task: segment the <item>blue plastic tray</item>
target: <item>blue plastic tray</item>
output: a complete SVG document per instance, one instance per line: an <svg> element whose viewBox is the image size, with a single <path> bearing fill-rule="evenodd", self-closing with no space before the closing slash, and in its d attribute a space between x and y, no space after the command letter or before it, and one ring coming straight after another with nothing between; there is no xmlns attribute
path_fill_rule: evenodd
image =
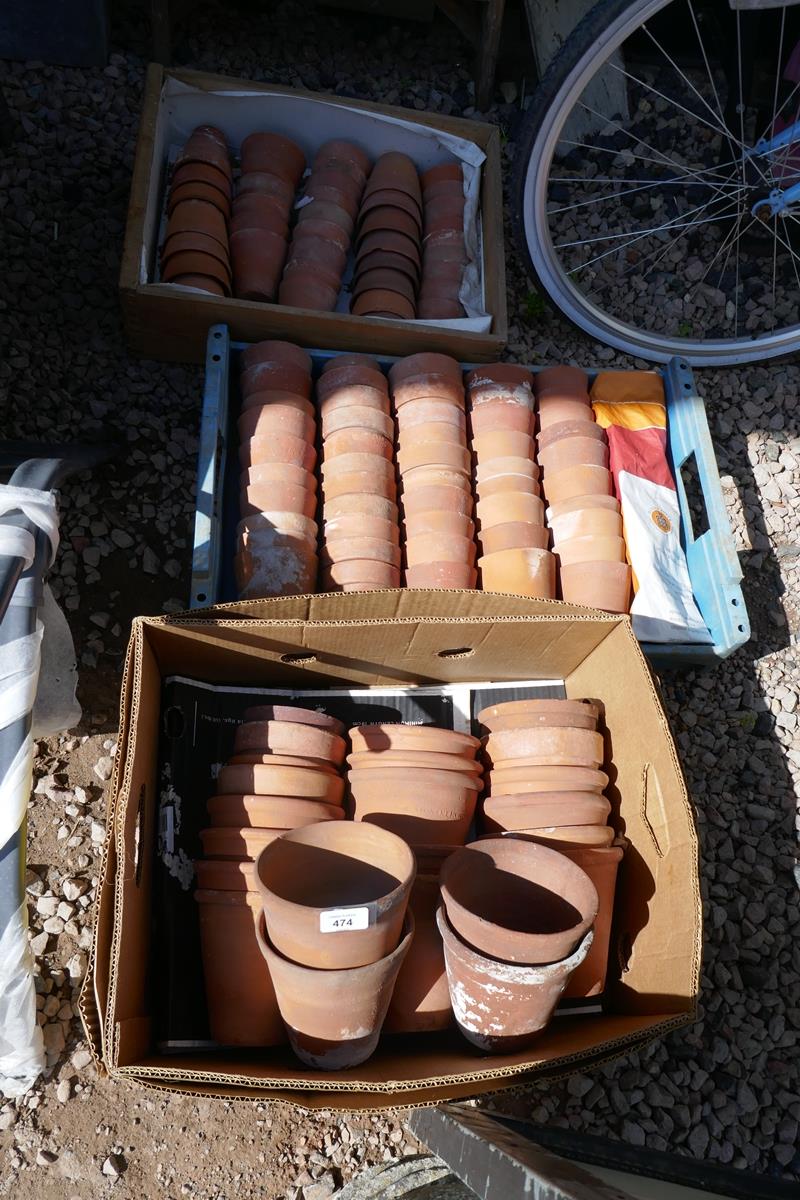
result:
<svg viewBox="0 0 800 1200"><path fill-rule="evenodd" d="M668 414L668 444L681 513L682 537L695 599L712 637L711 644L641 643L652 664L660 669L708 665L727 657L750 638L750 626L740 585L742 576L725 507L703 402L697 392L691 367L676 357L662 370ZM190 608L238 599L233 572L233 551L238 513L238 473L236 420L240 406L238 358L245 345L231 342L227 325L217 325L209 330L198 468L197 497ZM695 511L704 507L703 532L695 533L686 481L692 475L699 489L691 500ZM319 350L311 355L317 367L336 353ZM387 367L393 360L388 358L381 364Z"/></svg>

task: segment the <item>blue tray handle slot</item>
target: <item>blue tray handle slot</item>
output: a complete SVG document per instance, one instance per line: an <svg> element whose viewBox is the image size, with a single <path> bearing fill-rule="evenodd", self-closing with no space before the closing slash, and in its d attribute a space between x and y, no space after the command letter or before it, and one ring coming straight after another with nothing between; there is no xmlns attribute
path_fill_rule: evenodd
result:
<svg viewBox="0 0 800 1200"><path fill-rule="evenodd" d="M226 435L228 424L228 393L230 342L227 325L215 325L210 328L208 334L198 467L190 607L195 608L215 603L219 600L222 569L221 511L227 450Z"/></svg>
<svg viewBox="0 0 800 1200"><path fill-rule="evenodd" d="M726 657L750 638L750 625L740 584L742 573L724 503L721 484L703 402L697 392L692 370L684 360L676 357L670 360L663 371L668 403L668 441L681 515L682 537L695 599L712 636L712 646L651 647L674 662L675 656L668 651L678 649L699 664ZM708 529L695 536L690 506L681 470L693 457L707 517Z"/></svg>

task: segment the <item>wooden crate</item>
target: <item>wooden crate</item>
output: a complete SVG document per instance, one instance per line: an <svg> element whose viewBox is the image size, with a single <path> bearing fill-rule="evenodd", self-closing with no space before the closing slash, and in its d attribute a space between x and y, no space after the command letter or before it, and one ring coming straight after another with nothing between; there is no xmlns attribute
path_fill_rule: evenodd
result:
<svg viewBox="0 0 800 1200"><path fill-rule="evenodd" d="M193 71L171 71L152 63L148 71L133 175L120 280L120 299L128 343L132 351L158 360L204 362L207 332L211 324L226 323L234 339L249 342L275 336L306 346L401 355L426 350L445 352L466 361L487 361L499 356L507 341L507 323L499 130L491 125L434 114ZM147 246L152 242L159 217L165 166L157 146L156 131L163 86L169 78L204 91L239 90L311 97L344 108L355 108L435 128L477 144L486 156L481 172L481 207L485 309L493 318L488 332L378 318L363 318L344 313L318 312L265 303L179 292L169 285L147 282Z"/></svg>

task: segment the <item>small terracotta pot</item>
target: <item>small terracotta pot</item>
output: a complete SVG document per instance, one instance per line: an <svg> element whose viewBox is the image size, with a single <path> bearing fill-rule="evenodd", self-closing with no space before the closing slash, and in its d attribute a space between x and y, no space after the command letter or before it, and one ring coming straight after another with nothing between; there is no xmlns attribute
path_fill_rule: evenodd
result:
<svg viewBox="0 0 800 1200"><path fill-rule="evenodd" d="M194 894L199 907L199 921L210 1030L214 1040L223 1045L246 1046L276 1046L286 1041L270 974L259 949L255 925L261 914L261 902L257 892L200 890Z"/></svg>
<svg viewBox="0 0 800 1200"><path fill-rule="evenodd" d="M561 567L588 562L602 562L621 563L625 561L626 546L624 537L593 534L586 536L573 538L558 542L555 548Z"/></svg>
<svg viewBox="0 0 800 1200"><path fill-rule="evenodd" d="M463 178L456 179L444 179L427 185L423 184L423 199L425 205L432 200L437 199L443 196L464 199Z"/></svg>
<svg viewBox="0 0 800 1200"><path fill-rule="evenodd" d="M469 490L469 475L457 468L432 465L425 465L417 467L403 469L400 474L400 482L404 497L408 494L429 487L454 487Z"/></svg>
<svg viewBox="0 0 800 1200"><path fill-rule="evenodd" d="M389 397L379 389L365 385L351 385L340 386L322 398L318 394L317 401L321 413L323 437L338 427L345 427L340 422L349 417L349 424L355 422L350 410L355 410L359 416L366 408L388 418L390 407ZM385 435L394 438L394 427L390 419L380 426L391 431ZM334 418L339 424L334 423Z"/></svg>
<svg viewBox="0 0 800 1200"><path fill-rule="evenodd" d="M344 739L326 729L308 723L283 720L251 721L241 724L236 730L234 741L234 753L240 753L254 750L263 753L271 752L280 755L296 755L319 759L335 764L340 764L344 761L346 746Z"/></svg>
<svg viewBox="0 0 800 1200"><path fill-rule="evenodd" d="M418 242L402 234L383 230L366 235L361 242L356 257L357 270L366 270L366 261L369 255L376 252L396 254L408 259L414 266L418 274L421 266L421 256Z"/></svg>
<svg viewBox="0 0 800 1200"><path fill-rule="evenodd" d="M606 825L611 810L610 803L602 796L592 793L555 792L551 793L519 793L509 796L495 793L494 788L492 794L483 801L483 826L487 832L499 832L511 830L523 830L545 826Z"/></svg>
<svg viewBox="0 0 800 1200"><path fill-rule="evenodd" d="M276 177L261 175L249 177L250 190L240 191L234 199L232 207L232 220L244 226L251 220L253 227L259 227L263 221L269 221L270 214L288 226L293 199L285 183Z"/></svg>
<svg viewBox="0 0 800 1200"><path fill-rule="evenodd" d="M429 300L421 291L417 306L417 319L429 321L434 320L457 320L464 316L465 311L459 300L447 301L435 298Z"/></svg>
<svg viewBox="0 0 800 1200"><path fill-rule="evenodd" d="M334 734L341 736L346 732L346 726L336 718L316 710L293 705L279 704L259 704L246 709L244 713L244 721L249 722L278 722L285 721L304 724L327 730Z"/></svg>
<svg viewBox="0 0 800 1200"><path fill-rule="evenodd" d="M591 409L588 403L588 396L586 402L580 399L566 398L555 396L542 396L538 403L540 434L547 433L552 429L563 424L570 424L582 421L589 424Z"/></svg>
<svg viewBox="0 0 800 1200"><path fill-rule="evenodd" d="M242 520L237 527L237 547L240 553L248 553L254 561L296 553L302 555L314 554L317 546L316 534L306 530L300 532L291 529L289 521L281 522L284 528L279 528L275 523L259 518L262 514Z"/></svg>
<svg viewBox="0 0 800 1200"><path fill-rule="evenodd" d="M225 219L229 220L231 213L231 205L229 197L215 186L199 182L185 183L171 189L167 207L168 215L172 213L177 205L189 201L200 201L208 203L219 209Z"/></svg>
<svg viewBox="0 0 800 1200"><path fill-rule="evenodd" d="M229 225L230 235L248 230L257 230L272 234L279 237L288 244L289 236L289 226L285 218L273 206L269 205L257 212L253 210L235 211Z"/></svg>
<svg viewBox="0 0 800 1200"><path fill-rule="evenodd" d="M397 271L405 275L416 289L420 278L420 268L418 264L402 254L389 250L378 250L372 249L364 255L359 248L358 267L359 273L377 269Z"/></svg>
<svg viewBox="0 0 800 1200"><path fill-rule="evenodd" d="M393 453L392 442L382 434L367 429L363 429L351 426L334 433L325 438L324 452L324 462L335 456L354 454L367 454L379 456L387 460L391 460Z"/></svg>
<svg viewBox="0 0 800 1200"><path fill-rule="evenodd" d="M388 290L403 296L411 305L415 303L416 293L413 283L404 273L394 270L375 269L367 271L360 272L354 281L352 288L352 294L354 298L360 297L364 292Z"/></svg>
<svg viewBox="0 0 800 1200"><path fill-rule="evenodd" d="M433 511L457 513L467 516L471 515L473 508L472 493L465 487L457 487L445 485L427 485L411 488L407 487L403 495L403 509L406 517Z"/></svg>
<svg viewBox="0 0 800 1200"><path fill-rule="evenodd" d="M577 437L566 437L552 443L544 449L540 448L538 454L538 460L545 474L553 474L585 465L608 466L609 454L608 446L598 439Z"/></svg>
<svg viewBox="0 0 800 1200"><path fill-rule="evenodd" d="M511 549L522 548L548 549L550 537L549 531L544 527L530 523L518 522L510 522L486 528L480 533L480 542L483 556Z"/></svg>
<svg viewBox="0 0 800 1200"><path fill-rule="evenodd" d="M322 239L335 246L345 255L349 252L351 239L349 235L338 225L330 221L314 219L308 219L296 228L295 235L298 240L308 235L316 240Z"/></svg>
<svg viewBox="0 0 800 1200"><path fill-rule="evenodd" d="M301 309L306 308L315 311L334 311L338 298L338 290L321 281L312 269L295 269L290 275L283 278L278 289L278 298L281 305Z"/></svg>
<svg viewBox="0 0 800 1200"><path fill-rule="evenodd" d="M304 468L278 461L255 463L243 468L240 474L240 489L245 490L253 486L271 484L278 486L298 486L312 493L317 491L317 479L314 473ZM281 532L295 532L294 528L288 529L281 526Z"/></svg>
<svg viewBox="0 0 800 1200"><path fill-rule="evenodd" d="M396 524L398 520L398 509L396 504L391 500L371 494L357 493L347 493L327 500L324 506L323 515L324 522L328 523L339 517L355 513L361 513L382 518Z"/></svg>
<svg viewBox="0 0 800 1200"><path fill-rule="evenodd" d="M255 171L270 171L287 180L294 189L299 182L306 165L305 156L299 146L289 139L275 133L253 133L244 139L241 145L241 166L244 173Z"/></svg>
<svg viewBox="0 0 800 1200"><path fill-rule="evenodd" d="M340 283L346 262L346 253L334 242L330 242L308 231L306 226L298 228L292 241L286 266L287 273L298 265L318 270L333 287Z"/></svg>
<svg viewBox="0 0 800 1200"><path fill-rule="evenodd" d="M462 372L461 366L455 358L436 352L421 352L403 358L393 363L389 371L389 380L392 387L396 387L403 381L416 377L433 375L448 376L463 387Z"/></svg>
<svg viewBox="0 0 800 1200"><path fill-rule="evenodd" d="M337 204L321 200L315 200L314 202L303 207L298 211L297 222L298 228L308 221L317 221L321 220L328 221L340 227L347 235L349 240L352 236L354 225L354 218L348 210Z"/></svg>
<svg viewBox="0 0 800 1200"><path fill-rule="evenodd" d="M599 907L594 927L594 936L591 949L570 979L564 994L566 998L598 995L604 991L608 969L609 948L618 870L623 856L623 846L619 844L605 848L564 844L562 852L586 872L593 883L599 896Z"/></svg>
<svg viewBox="0 0 800 1200"><path fill-rule="evenodd" d="M323 503L325 504L341 495L352 493L373 494L393 501L396 495L396 483L393 475L385 475L372 471L362 471L360 472L340 473L331 478L325 477L322 484Z"/></svg>
<svg viewBox="0 0 800 1200"><path fill-rule="evenodd" d="M264 463L271 462L299 467L307 471L313 471L316 462L317 454L313 443L304 438L286 434L281 435L276 432L268 435L251 437L241 443L239 449L239 461L242 468Z"/></svg>
<svg viewBox="0 0 800 1200"><path fill-rule="evenodd" d="M355 367L368 369L377 373L381 373L378 361L369 355L360 353L335 353L322 364L320 378L323 379L333 371L346 367Z"/></svg>
<svg viewBox="0 0 800 1200"><path fill-rule="evenodd" d="M427 400L432 399L445 400L463 409L464 405L464 390L460 382L445 374L429 373L406 377L392 383L392 398L396 410L419 399Z"/></svg>
<svg viewBox="0 0 800 1200"><path fill-rule="evenodd" d="M322 548L321 557L322 565L353 560L371 560L388 563L399 569L401 556L399 545L393 541L375 538L358 536L350 537L327 538Z"/></svg>
<svg viewBox="0 0 800 1200"><path fill-rule="evenodd" d="M314 160L314 165L324 166L333 163L339 163L346 164L366 180L372 165L369 156L357 144L347 141L334 139L325 143L318 151Z"/></svg>
<svg viewBox="0 0 800 1200"><path fill-rule="evenodd" d="M176 167L172 176L170 187L171 192L185 184L201 183L215 187L230 201L232 197L232 184L230 175L213 164L197 162L188 162Z"/></svg>
<svg viewBox="0 0 800 1200"><path fill-rule="evenodd" d="M555 558L549 551L540 549L518 548L483 555L478 561L482 590L551 599L555 597Z"/></svg>
<svg viewBox="0 0 800 1200"><path fill-rule="evenodd" d="M562 845L575 846L584 845L592 847L608 847L614 841L615 833L613 827L598 825L581 825L579 826L553 826L524 830L525 834L533 840L563 853Z"/></svg>
<svg viewBox="0 0 800 1200"><path fill-rule="evenodd" d="M359 175L346 167L334 164L314 165L306 187L307 194L316 195L320 188L332 188L345 195L352 211L357 212L364 185Z"/></svg>
<svg viewBox="0 0 800 1200"><path fill-rule="evenodd" d="M547 518L549 522L566 514L587 509L604 509L619 514L620 510L619 502L614 496L603 494L592 494L588 495L572 497L549 506L547 510Z"/></svg>
<svg viewBox="0 0 800 1200"><path fill-rule="evenodd" d="M179 276L195 275L213 279L229 294L231 283L231 275L229 267L214 256L200 252L182 252L171 255L164 263L162 271L163 282L172 282Z"/></svg>
<svg viewBox="0 0 800 1200"><path fill-rule="evenodd" d="M205 234L188 232L175 234L166 239L161 249L161 264L166 264L174 255L188 253L201 253L215 258L230 273L230 260L227 248L222 246L216 239Z"/></svg>
<svg viewBox="0 0 800 1200"><path fill-rule="evenodd" d="M569 859L555 851L521 839L487 839L456 851L443 863L440 876L442 897L449 923L459 937L476 950L507 963L526 964L553 963L569 957L591 927L598 910L598 893L588 876Z"/></svg>
<svg viewBox="0 0 800 1200"><path fill-rule="evenodd" d="M384 397L388 397L388 384L386 378L379 369L356 364L335 365L322 374L317 384L317 399L324 409L331 403L335 395L340 401L343 391L353 388L367 388L375 391Z"/></svg>
<svg viewBox="0 0 800 1200"><path fill-rule="evenodd" d="M367 194L384 187L398 188L413 196L421 203L421 191L420 182L416 167L413 162L407 155L393 151L381 155L376 161L369 176L367 184Z"/></svg>
<svg viewBox="0 0 800 1200"><path fill-rule="evenodd" d="M533 463L535 459L535 445L533 439L529 434L513 431L499 431L472 437L471 447L478 463L497 459L516 458Z"/></svg>
<svg viewBox="0 0 800 1200"><path fill-rule="evenodd" d="M399 568L390 563L377 560L355 559L331 563L324 567L321 576L325 590L329 591L338 590L347 585L367 585L371 588L397 588L401 580Z"/></svg>
<svg viewBox="0 0 800 1200"><path fill-rule="evenodd" d="M278 339L267 339L247 346L242 352L241 359L242 370L267 362L280 363L294 366L310 375L312 368L312 360L307 351L293 343Z"/></svg>
<svg viewBox="0 0 800 1200"><path fill-rule="evenodd" d="M242 544L234 557L234 574L241 599L258 599L272 596L309 594L315 590L318 568L318 561L313 549L305 542L288 538L269 541L262 537L248 537L246 544Z"/></svg>
<svg viewBox="0 0 800 1200"><path fill-rule="evenodd" d="M216 166L226 177L230 178L232 174L228 148L223 133L211 126L201 126L194 130L181 151L176 163L177 168L186 163L201 162Z"/></svg>
<svg viewBox="0 0 800 1200"><path fill-rule="evenodd" d="M344 790L344 782L340 777L321 770L309 768L274 767L264 764L250 765L227 765L221 768L216 781L218 790L222 794L251 794L269 796L293 797L325 801L330 804L341 804Z"/></svg>
<svg viewBox="0 0 800 1200"><path fill-rule="evenodd" d="M546 725L591 729L595 730L600 713L599 706L585 700L577 700L549 698L545 699L527 699L503 702L486 707L478 713L478 721L491 731L507 728ZM504 725L508 721L521 723Z"/></svg>
<svg viewBox="0 0 800 1200"><path fill-rule="evenodd" d="M362 212L359 219L359 231L356 243L358 247L365 236L384 230L402 234L412 239L419 238L419 224L417 214L413 210L388 204L384 204Z"/></svg>
<svg viewBox="0 0 800 1200"><path fill-rule="evenodd" d="M254 861L264 847L285 831L278 829L242 827L238 829L227 827L212 827L199 832L205 858Z"/></svg>
<svg viewBox="0 0 800 1200"><path fill-rule="evenodd" d="M275 210L286 219L289 215L294 198L294 189L291 184L276 175L269 172L250 172L241 175L238 183L237 202L248 196L253 195L268 197Z"/></svg>
<svg viewBox="0 0 800 1200"><path fill-rule="evenodd" d="M323 437L326 440L339 431L354 428L359 430L375 432L386 438L390 445L393 437L393 424L390 417L380 409L346 404L334 410L326 411L323 415L321 421Z"/></svg>
<svg viewBox="0 0 800 1200"><path fill-rule="evenodd" d="M317 497L314 492L298 485L270 483L266 484L253 484L240 491L240 510L243 517L273 511L282 511L300 514L312 519L317 509Z"/></svg>
<svg viewBox="0 0 800 1200"><path fill-rule="evenodd" d="M392 832L411 845L463 845L475 811L478 793L482 785L479 777L471 773L433 770L429 768L396 770L384 769L349 771L349 785L355 822L372 824Z"/></svg>
<svg viewBox="0 0 800 1200"><path fill-rule="evenodd" d="M462 167L458 162L450 162L430 168L421 175L421 184L424 192L433 186L445 182L456 182L462 185L463 181Z"/></svg>
<svg viewBox="0 0 800 1200"><path fill-rule="evenodd" d="M323 536L326 541L334 541L344 538L361 538L376 539L399 546L399 528L397 522L378 517L373 517L359 513L351 513L324 521Z"/></svg>
<svg viewBox="0 0 800 1200"><path fill-rule="evenodd" d="M397 456L399 469L404 475L421 467L433 467L442 468L458 472L466 477L470 474L470 455L465 446L454 441L421 441L417 435L404 440L403 447L398 450ZM451 426L445 426L446 429L455 429Z"/></svg>
<svg viewBox="0 0 800 1200"><path fill-rule="evenodd" d="M471 735L430 725L416 725L397 723L353 726L349 732L353 752L392 750L403 751L419 751L452 754L473 758L480 747L480 741Z"/></svg>
<svg viewBox="0 0 800 1200"><path fill-rule="evenodd" d="M538 480L540 473L540 469L535 462L531 459L514 456L478 461L475 472L476 481L480 483L508 475L518 476Z"/></svg>
<svg viewBox="0 0 800 1200"><path fill-rule="evenodd" d="M607 468L599 465L582 465L547 474L544 482L545 490L549 504L554 505L578 495L597 494L611 495L613 490L612 476Z"/></svg>
<svg viewBox="0 0 800 1200"><path fill-rule="evenodd" d="M311 401L302 395L283 389L265 387L259 390L252 391L242 399L241 409L242 413L269 405L279 405L294 408L311 418L316 419L316 412L315 407Z"/></svg>
<svg viewBox="0 0 800 1200"><path fill-rule="evenodd" d="M534 380L537 393L549 390L559 390L581 392L586 392L588 385L588 377L586 372L577 367L560 365L540 370L534 374Z"/></svg>
<svg viewBox="0 0 800 1200"><path fill-rule="evenodd" d="M321 467L321 474L324 482L329 482L340 476L363 472L384 479L395 480L395 464L382 455L369 452L354 451L340 454L326 454Z"/></svg>
<svg viewBox="0 0 800 1200"><path fill-rule="evenodd" d="M570 958L546 965L530 966L514 966L476 953L459 938L448 924L442 907L437 912L437 924L443 939L449 988L455 1019L464 1037L482 1050L494 1053L515 1053L528 1047L547 1025L571 975L584 959L591 945L592 935L590 931Z"/></svg>
<svg viewBox="0 0 800 1200"><path fill-rule="evenodd" d="M373 826L329 822L290 831L264 849L255 867L269 938L275 949L295 963L326 970L359 967L374 963L392 953L398 945L416 867L412 851L401 839ZM329 910L366 909L338 925Z"/></svg>
<svg viewBox="0 0 800 1200"><path fill-rule="evenodd" d="M473 437L501 431L508 432L516 432L531 436L534 426L534 414L532 409L514 402L507 403L499 400L471 409L470 421Z"/></svg>
<svg viewBox="0 0 800 1200"><path fill-rule="evenodd" d="M466 383L468 388L473 389L479 388L486 384L498 384L524 388L530 390L532 386L533 374L528 368L519 365L507 363L496 363L494 364L482 364L470 370L466 376Z"/></svg>
<svg viewBox="0 0 800 1200"><path fill-rule="evenodd" d="M559 765L554 763L542 764L536 759L515 759L512 764L507 758L493 765L489 776L493 795L516 795L540 792L569 791L580 791L593 792L600 796L608 785L609 777L604 771L589 767Z"/></svg>
<svg viewBox="0 0 800 1200"><path fill-rule="evenodd" d="M375 963L362 967L343 970L319 970L292 962L277 953L268 941L263 914L256 929L260 947L272 977L280 1010L293 1051L303 1063L315 1069L344 1070L363 1063L375 1050L398 972L410 947L414 932L413 916L407 911L403 938L393 953Z"/></svg>
<svg viewBox="0 0 800 1200"><path fill-rule="evenodd" d="M315 521L298 513L273 511L258 514L244 519L238 523L236 530L237 540L245 534L263 529L273 529L280 533L294 536L306 540L310 545L315 546L317 539L317 526Z"/></svg>
<svg viewBox="0 0 800 1200"><path fill-rule="evenodd" d="M226 859L195 860L194 866L198 889L238 892L250 892L258 896L254 862L243 859L239 860Z"/></svg>
<svg viewBox="0 0 800 1200"><path fill-rule="evenodd" d="M484 497L483 494L476 504L476 512L482 531L491 526L511 522L521 521L535 524L544 525L545 508L542 500L536 495L518 492L504 492Z"/></svg>
<svg viewBox="0 0 800 1200"><path fill-rule="evenodd" d="M327 821L344 820L344 812L341 806L310 800L257 795L216 795L208 799L207 806L212 826L242 828L246 826L287 830L311 824Z"/></svg>
<svg viewBox="0 0 800 1200"><path fill-rule="evenodd" d="M176 206L170 216L167 227L167 240L176 234L194 232L211 237L227 251L228 247L228 236L224 215L213 205L197 200L188 200Z"/></svg>
<svg viewBox="0 0 800 1200"><path fill-rule="evenodd" d="M407 535L405 545L405 555L407 566L411 568L427 563L452 562L473 566L475 562L476 548L474 540L463 536L444 533L428 533L430 534Z"/></svg>
<svg viewBox="0 0 800 1200"><path fill-rule="evenodd" d="M405 571L405 585L410 588L456 589L475 589L477 582L477 569L467 564L447 562L419 564L413 567L407 567Z"/></svg>
<svg viewBox="0 0 800 1200"><path fill-rule="evenodd" d="M315 203L325 203L334 205L339 207L355 219L358 209L358 204L354 199L352 193L330 185L316 183L312 177L308 180L303 194L304 198L309 197L310 201L307 207L313 210Z"/></svg>
<svg viewBox="0 0 800 1200"><path fill-rule="evenodd" d="M234 753L227 761L228 765L245 764L263 764L275 767L312 768L334 775L338 773L337 768L328 761L324 761L310 756L298 755L276 754L268 750L247 749Z"/></svg>
<svg viewBox="0 0 800 1200"><path fill-rule="evenodd" d="M237 298L270 301L275 297L287 251L287 243L280 236L258 229L241 230L231 235L231 252L234 276L234 293Z"/></svg>
<svg viewBox="0 0 800 1200"><path fill-rule="evenodd" d="M305 291L311 291L315 293L322 287L337 295L341 289L341 280L342 276L340 271L331 269L326 265L313 261L311 254L306 258L294 256L294 244L291 245L281 280L291 287L299 282ZM339 254L338 248L332 247L332 253Z"/></svg>
<svg viewBox="0 0 800 1200"><path fill-rule="evenodd" d="M521 729L500 730L490 733L486 741L486 751L495 764L500 760L513 760L521 758L565 765L588 766L596 769L604 760L603 736L594 730L562 726L547 726L543 725Z"/></svg>
<svg viewBox="0 0 800 1200"><path fill-rule="evenodd" d="M457 439L465 444L466 416L461 407L446 400L437 400L417 399L413 403L405 404L398 410L397 417L398 429L401 436L412 434L421 426L434 425L442 433L441 426L449 425L458 430Z"/></svg>
<svg viewBox="0 0 800 1200"><path fill-rule="evenodd" d="M508 474L494 476L487 479L475 480L474 489L477 500L482 500L504 493L520 493L540 497L539 485L536 479L529 475Z"/></svg>
<svg viewBox="0 0 800 1200"><path fill-rule="evenodd" d="M483 770L480 762L465 755L417 750L399 750L388 749L384 750L368 750L351 753L346 759L351 770L402 769L408 768L419 769L430 769L463 772L474 775L481 775Z"/></svg>
<svg viewBox="0 0 800 1200"><path fill-rule="evenodd" d="M398 1033L430 1032L447 1029L452 1021L452 1015L442 941L436 923L436 914L440 901L438 870L435 876L418 874L412 887L410 898L410 908L414 918L415 928L413 941L397 977L384 1027L387 1032Z"/></svg>
<svg viewBox="0 0 800 1200"><path fill-rule="evenodd" d="M411 320L415 315L415 307L412 301L394 291L382 290L374 290L361 292L351 303L351 313L362 316L388 316Z"/></svg>
<svg viewBox="0 0 800 1200"><path fill-rule="evenodd" d="M262 436L277 435L287 435L301 439L312 444L316 433L316 422L302 410L288 406L274 405L266 405L258 408L251 408L241 415L236 423L241 440Z"/></svg>
<svg viewBox="0 0 800 1200"><path fill-rule="evenodd" d="M399 211L412 219L413 227L410 236L418 242L422 233L422 218L420 207L414 199L405 192L395 189L378 189L365 196L359 211L359 223L373 212L391 210ZM383 230L389 230L393 227L388 223L383 225Z"/></svg>
<svg viewBox="0 0 800 1200"><path fill-rule="evenodd" d="M474 522L466 514L435 510L406 516L404 522L404 526L406 538L413 539L425 534L436 534L473 540L475 531Z"/></svg>
<svg viewBox="0 0 800 1200"><path fill-rule="evenodd" d="M622 521L621 514L610 509L587 508L565 513L559 517L551 518L548 523L553 533L554 542L560 543L575 539L600 536L609 537L622 537Z"/></svg>
<svg viewBox="0 0 800 1200"><path fill-rule="evenodd" d="M586 408L586 419L575 419L561 422L550 426L540 432L538 439L539 451L544 450L558 442L568 438L588 438L607 445L607 435L605 429L595 422L591 408Z"/></svg>
<svg viewBox="0 0 800 1200"><path fill-rule="evenodd" d="M193 275L179 275L170 282L173 284L198 289L219 296L225 296L230 293L215 280L205 276Z"/></svg>
<svg viewBox="0 0 800 1200"><path fill-rule="evenodd" d="M581 562L562 567L560 571L561 594L564 600L576 604L583 604L611 612L624 613L628 611L630 603L631 569L627 563L595 562Z"/></svg>

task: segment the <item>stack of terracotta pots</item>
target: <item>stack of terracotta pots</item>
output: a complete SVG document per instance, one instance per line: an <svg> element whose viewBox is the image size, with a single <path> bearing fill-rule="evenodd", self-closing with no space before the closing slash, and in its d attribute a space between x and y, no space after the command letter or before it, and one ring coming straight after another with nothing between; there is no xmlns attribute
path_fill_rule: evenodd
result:
<svg viewBox="0 0 800 1200"><path fill-rule="evenodd" d="M441 873L442 904L437 916L443 941L450 994L456 1021L465 1037L484 1051L508 1053L524 1050L546 1027L574 971L585 959L593 942L591 929L599 906L596 889L584 871L564 855L536 843L510 838L485 839L446 858Z"/></svg>
<svg viewBox="0 0 800 1200"><path fill-rule="evenodd" d="M227 223L231 215L232 171L225 136L212 126L199 126L191 135L176 162L172 177L167 206L168 218L167 232L161 255L161 277L163 281L200 289L218 296L229 296L231 292L231 270Z"/></svg>
<svg viewBox="0 0 800 1200"><path fill-rule="evenodd" d="M316 467L316 413L312 402L311 359L305 351L287 342L267 341L249 347L243 352L241 377L242 409L238 422L240 468L240 512L234 568L240 596L244 599L315 592L317 576Z"/></svg>
<svg viewBox="0 0 800 1200"><path fill-rule="evenodd" d="M348 778L354 819L379 825L403 838L413 847L454 846L464 845L482 787L482 765L475 759L480 742L469 734L425 725L378 724L355 726L350 731L352 751L347 760L349 768Z"/></svg>
<svg viewBox="0 0 800 1200"><path fill-rule="evenodd" d="M352 287L351 311L354 315L412 319L416 316L416 301L420 278L423 213L419 176L413 161L404 154L390 151L377 160L369 177L359 211L355 270Z"/></svg>
<svg viewBox="0 0 800 1200"><path fill-rule="evenodd" d="M544 490L548 501L547 519L553 534L553 548L558 560L562 599L616 612L628 612L631 576L626 556L619 502L614 497L606 433L595 421L585 372L575 367L561 366L542 370L535 379L539 413L538 460L542 469Z"/></svg>
<svg viewBox="0 0 800 1200"><path fill-rule="evenodd" d="M464 236L464 212L465 202L462 167L457 163L448 163L431 168L422 175L424 226L422 277L417 314L420 319L446 320L463 317L464 311L459 295L467 259Z"/></svg>
<svg viewBox="0 0 800 1200"><path fill-rule="evenodd" d="M343 1070L365 1061L376 1047L400 968L414 937L414 921L407 905L415 871L414 855L400 838L375 826L349 823L310 825L283 835L263 850L257 862L257 879L264 910L256 930L291 1046L303 1063L316 1069Z"/></svg>
<svg viewBox="0 0 800 1200"><path fill-rule="evenodd" d="M305 157L301 149L289 139L273 133L254 133L243 140L241 148L241 173L231 221L231 248L234 272L234 293L237 298L270 302L275 300L288 248L289 222L296 190L305 168Z"/></svg>
<svg viewBox="0 0 800 1200"><path fill-rule="evenodd" d="M402 493L405 581L408 587L473 588L477 580L469 451L467 447L462 374L458 362L442 354L421 353L398 361L389 371L397 424L398 448L397 455Z"/></svg>
<svg viewBox="0 0 800 1200"><path fill-rule="evenodd" d="M285 1040L269 975L264 971L254 929L261 907L253 864L264 847L286 830L311 823L343 820L343 781L339 771L346 750L342 725L332 717L294 706L265 706L248 710L245 723L236 730L233 756L217 777L218 793L207 802L211 826L200 833L205 857L196 863L203 957L212 1037L224 1044L271 1045Z"/></svg>
<svg viewBox="0 0 800 1200"><path fill-rule="evenodd" d="M475 490L481 554L478 564L483 590L546 598L555 597L555 559L549 551L549 533L544 524L544 505L539 493L539 469L534 458L534 402L531 371L511 363L478 367L467 374L475 477Z"/></svg>
<svg viewBox="0 0 800 1200"><path fill-rule="evenodd" d="M359 205L370 163L369 159L359 147L343 141L325 143L317 155L298 207L298 216L279 292L280 304L319 311L332 311L336 308Z"/></svg>
<svg viewBox="0 0 800 1200"><path fill-rule="evenodd" d="M568 856L588 873L597 890L600 900L593 945L568 986L569 997L599 994L604 988L617 873L624 843L607 823L611 806L603 794L609 778L599 767L602 760L602 739L596 728L601 710L589 701L548 699L515 701L494 705L479 713L479 721L490 732L485 743L493 765L487 776L488 795L483 804L483 829L490 835L505 831L534 840Z"/></svg>
<svg viewBox="0 0 800 1200"><path fill-rule="evenodd" d="M328 361L317 384L317 399L321 417L323 444L322 481L323 505L322 586L325 591L356 591L399 586L400 574L399 530L392 425L387 381L374 360L362 355L342 355Z"/></svg>

